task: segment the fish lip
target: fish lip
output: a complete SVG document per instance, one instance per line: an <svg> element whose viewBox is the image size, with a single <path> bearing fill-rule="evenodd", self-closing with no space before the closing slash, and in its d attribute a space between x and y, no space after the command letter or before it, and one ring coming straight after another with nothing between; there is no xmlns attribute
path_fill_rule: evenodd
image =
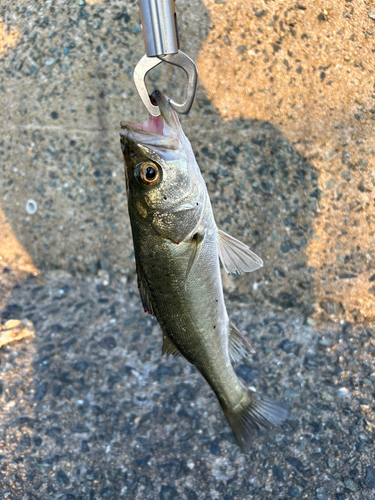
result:
<svg viewBox="0 0 375 500"><path fill-rule="evenodd" d="M166 150L179 150L180 146L180 142L178 137L171 135L158 134L145 131L123 122L121 124L121 130L120 134L122 143L127 146L137 146L137 148L143 147L158 152L159 149Z"/></svg>
<svg viewBox="0 0 375 500"><path fill-rule="evenodd" d="M121 121L120 124L121 130L120 135L128 138L130 134L139 134L139 135L159 137L162 135L143 130L143 125L132 122ZM162 136L164 137L164 133Z"/></svg>
<svg viewBox="0 0 375 500"><path fill-rule="evenodd" d="M170 106L168 98L160 91L156 90L151 97L157 104L161 112L161 117L153 117L149 115L148 121L141 124L133 122L123 121L120 122L121 129L120 133L121 139L126 138L128 142L151 147L175 150L179 149L180 145L181 127L175 111ZM159 128L162 125L162 133L152 132L148 129L155 128ZM161 119L163 124L157 123Z"/></svg>

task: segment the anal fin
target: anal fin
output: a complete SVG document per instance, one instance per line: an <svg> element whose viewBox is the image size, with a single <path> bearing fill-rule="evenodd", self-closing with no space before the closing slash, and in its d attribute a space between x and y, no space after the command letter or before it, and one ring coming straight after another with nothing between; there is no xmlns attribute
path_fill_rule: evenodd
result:
<svg viewBox="0 0 375 500"><path fill-rule="evenodd" d="M219 257L223 266L227 273L232 273L251 272L263 266L263 260L251 251L249 247L235 238L220 230L218 230L217 243Z"/></svg>
<svg viewBox="0 0 375 500"><path fill-rule="evenodd" d="M256 352L252 347L247 340L231 321L229 321L229 353L230 357L233 362L238 362L244 357L248 357Z"/></svg>
<svg viewBox="0 0 375 500"><path fill-rule="evenodd" d="M163 338L162 355L166 355L167 356L171 355L178 356L182 356L182 355L175 345L172 342L165 334L163 334Z"/></svg>

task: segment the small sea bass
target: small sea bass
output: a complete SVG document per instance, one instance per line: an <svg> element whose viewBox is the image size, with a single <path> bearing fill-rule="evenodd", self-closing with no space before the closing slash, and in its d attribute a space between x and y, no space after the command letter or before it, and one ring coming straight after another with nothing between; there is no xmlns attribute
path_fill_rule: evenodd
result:
<svg viewBox="0 0 375 500"><path fill-rule="evenodd" d="M145 125L121 122L121 144L124 157L128 206L133 238L139 289L145 311L156 316L163 333L163 354L181 356L197 367L216 395L227 420L241 449L245 452L249 452L255 431L280 425L287 417L288 413L284 407L266 396L249 390L238 378L231 364L254 352L248 342L228 318L223 295L219 259L227 272L236 273L252 271L262 266L263 262L244 244L217 228L207 190L190 144L181 127L177 115L162 92L156 91L152 95L162 114L157 118L150 116Z"/></svg>

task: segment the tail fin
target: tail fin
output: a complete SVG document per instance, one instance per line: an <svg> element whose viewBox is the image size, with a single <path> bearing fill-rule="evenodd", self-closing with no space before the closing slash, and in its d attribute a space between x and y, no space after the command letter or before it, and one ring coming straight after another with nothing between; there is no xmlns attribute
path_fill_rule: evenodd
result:
<svg viewBox="0 0 375 500"><path fill-rule="evenodd" d="M234 409L227 408L223 408L225 416L232 430L238 444L243 452L247 453L250 451L252 442L256 432L263 428L269 429L274 426L280 426L288 416L288 411L279 403L274 401L266 395L262 395L248 390L248 396L245 402Z"/></svg>

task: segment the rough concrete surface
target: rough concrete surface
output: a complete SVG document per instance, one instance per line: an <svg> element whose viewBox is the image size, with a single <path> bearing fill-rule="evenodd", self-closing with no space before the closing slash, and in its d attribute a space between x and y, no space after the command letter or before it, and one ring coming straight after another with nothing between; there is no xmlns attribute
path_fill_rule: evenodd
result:
<svg viewBox="0 0 375 500"><path fill-rule="evenodd" d="M374 113L373 32L375 24L371 2L356 0L325 5L324 0L297 3L291 0L281 2L197 0L177 3L182 48L198 62L200 83L192 112L181 120L206 178L219 226L246 241L267 263L254 288L253 280L240 284L230 277L225 283L226 291L235 290L241 298L307 308L306 315L359 322L374 321L375 310L374 271L375 224L374 219ZM7 241L23 247L23 254L0 249L2 263L30 270L30 258L38 269L71 269L95 274L102 266L110 271L127 275L134 273L130 228L125 206L124 179L118 136L120 119L144 120L146 116L132 84L132 71L144 52L138 7L136 1L35 1L2 2L0 16L0 99L2 110L0 152L1 231L9 235ZM178 71L163 64L150 74L149 88L160 88L179 100L184 94L184 80ZM24 207L30 198L37 203L36 213L30 216Z"/></svg>
<svg viewBox="0 0 375 500"><path fill-rule="evenodd" d="M249 455L241 454L212 391L194 367L181 358L161 358L161 333L155 320L144 314L135 283L115 279L108 284L107 277L73 277L68 273L54 272L42 279L31 276L14 288L2 314L3 318L27 318L35 323L36 339L7 346L0 351L1 388L0 491L8 500L87 499L208 499L335 499L371 500L375 493L374 433L375 351L375 329L358 325L323 324L315 329L303 324L303 316L296 310L292 313L228 300L229 316L243 332L257 351L252 360L237 363L237 372L246 383L282 402L290 409L291 415L281 429L259 434ZM7 281L12 273L6 268L0 276Z"/></svg>
<svg viewBox="0 0 375 500"><path fill-rule="evenodd" d="M249 385L284 403L292 413L281 429L259 434L248 457L240 452L211 390L196 370L181 358L161 358L161 333L155 320L143 313L137 289L118 134L120 119L144 120L146 116L131 82L132 70L144 52L138 7L136 1L57 0L0 2L0 324L12 318L33 321L36 337L0 348L0 498L12 500L181 499L218 500L245 499L371 500L375 494L375 344L374 97L374 50L375 8L371 1L294 1L197 0L177 3L182 49L198 62L200 82L192 112L181 119L207 183L219 227L249 244L265 261L264 267L249 276L223 276L229 315L257 351L251 360L237 364L238 375ZM181 100L184 82L177 70L161 64L150 76L149 84ZM37 203L36 213L28 215L25 204L31 199Z"/></svg>

